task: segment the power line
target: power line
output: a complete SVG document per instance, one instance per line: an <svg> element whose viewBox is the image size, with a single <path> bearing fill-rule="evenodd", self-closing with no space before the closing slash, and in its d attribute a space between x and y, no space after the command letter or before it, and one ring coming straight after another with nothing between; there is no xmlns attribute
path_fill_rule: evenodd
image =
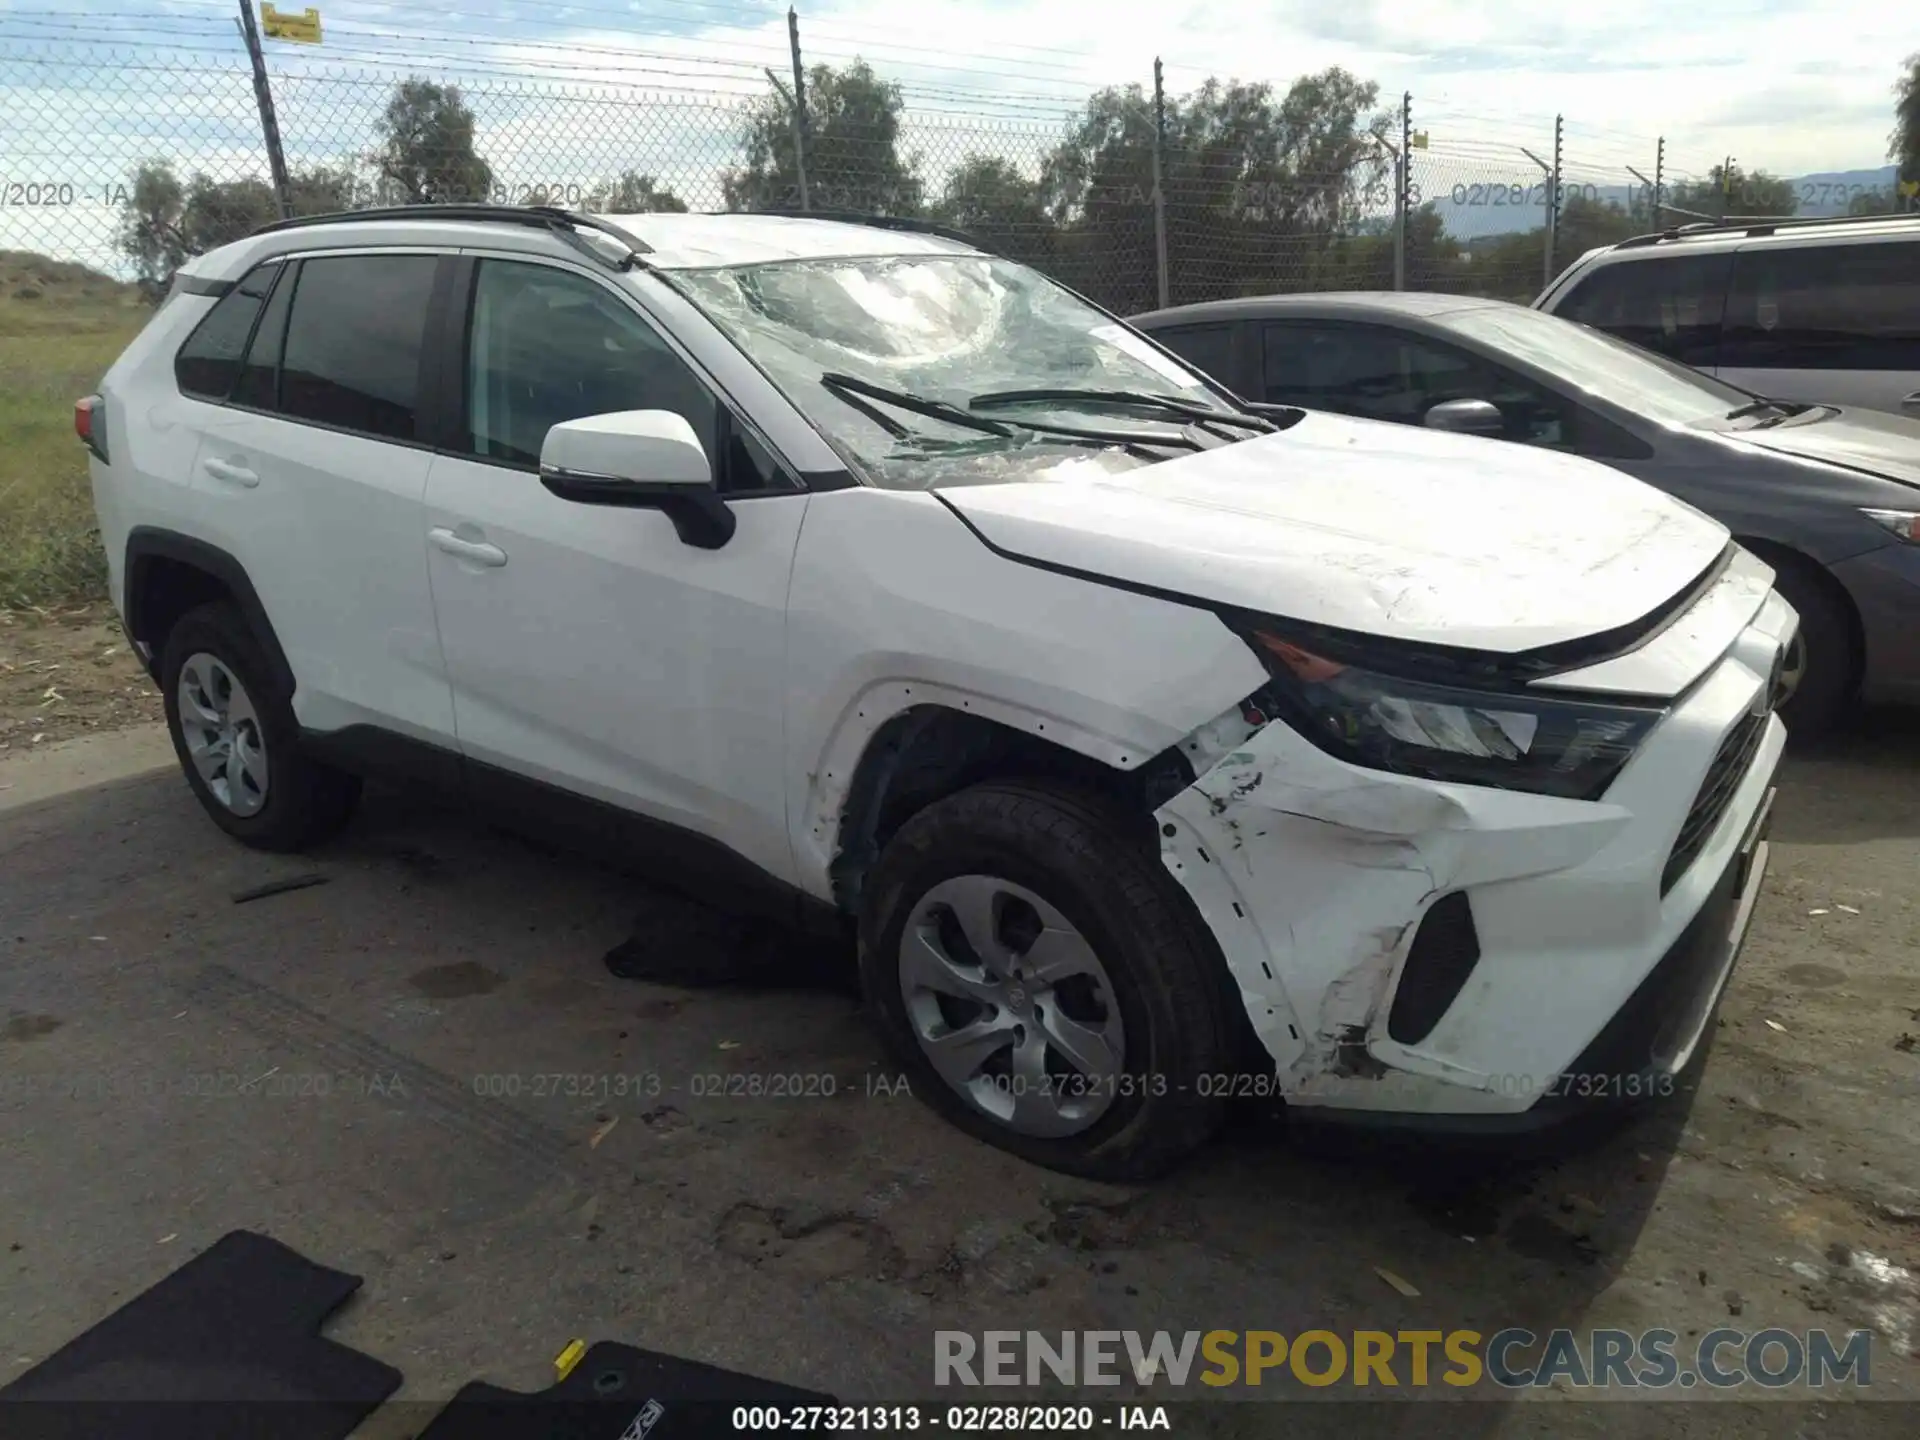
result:
<svg viewBox="0 0 1920 1440"><path fill-rule="evenodd" d="M727 71L759 81L763 66L727 57L621 47L594 48L514 37L478 38L427 32L400 32L337 24L328 33L355 41L426 41L429 49L413 43L399 56L366 44L329 44L325 52L309 55L275 51L275 62L296 71L346 58L385 67L411 65L430 58L468 66L476 57L481 63L524 69L528 74L599 75L666 75L692 79ZM1015 109L1078 107L1089 92L977 91L910 80L898 81L903 93ZM20 22L38 30L74 35L78 44L125 44L127 32L104 38L96 25L67 25L34 19ZM141 20L142 34L218 39L223 28L181 30L164 22L126 15ZM162 48L195 53L205 49L168 40ZM10 23L18 12L0 14L0 27Z"/></svg>
<svg viewBox="0 0 1920 1440"><path fill-rule="evenodd" d="M943 73L1044 82L1063 79L1058 61L1009 59L1003 52L1029 50L1044 56L1080 55L1057 47L1024 46L1015 41L988 54L939 49L888 39L887 34L906 34L919 39L923 31L901 31L882 25L871 27L874 32L856 35L830 27L810 27L802 15L803 59L845 62L872 57ZM606 16L622 23L603 32L660 38L663 32L642 13L600 5L563 3L559 0L521 0L514 10L536 10L552 17L550 24L560 25L575 16ZM760 43L705 34L696 37L706 46L723 46L754 56L753 64L764 64L788 58L784 37ZM732 19L749 12L760 25L783 17L784 11L730 11L688 0L648 0L648 5L676 5L714 11ZM444 23L445 12L408 0L397 0L392 4L372 6L383 16L397 12L431 14ZM541 24L541 17L516 13L475 17L503 25ZM191 5L218 5L222 0L178 0ZM815 34L841 43L815 44ZM1099 88L1095 80L1081 80L1088 89ZM1077 69L1086 74L1084 56ZM978 60L982 65L955 63Z"/></svg>

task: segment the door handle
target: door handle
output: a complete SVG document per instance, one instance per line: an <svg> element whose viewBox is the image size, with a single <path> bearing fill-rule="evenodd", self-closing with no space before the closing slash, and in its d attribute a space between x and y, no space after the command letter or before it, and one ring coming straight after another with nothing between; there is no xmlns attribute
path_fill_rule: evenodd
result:
<svg viewBox="0 0 1920 1440"><path fill-rule="evenodd" d="M1912 409L1920 409L1920 391L1917 391L1902 398L1900 403L1903 408Z"/></svg>
<svg viewBox="0 0 1920 1440"><path fill-rule="evenodd" d="M429 539L440 550L472 563L495 568L506 565L508 556L505 551L492 544L463 538L450 529L436 526L429 531Z"/></svg>
<svg viewBox="0 0 1920 1440"><path fill-rule="evenodd" d="M258 487L260 477L252 470L240 465L210 457L202 461L202 469L214 478L246 488Z"/></svg>

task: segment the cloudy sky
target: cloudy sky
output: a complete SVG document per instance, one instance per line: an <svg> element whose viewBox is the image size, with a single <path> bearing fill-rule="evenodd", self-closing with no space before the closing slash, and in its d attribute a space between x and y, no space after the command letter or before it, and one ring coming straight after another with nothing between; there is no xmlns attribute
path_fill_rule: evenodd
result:
<svg viewBox="0 0 1920 1440"><path fill-rule="evenodd" d="M1212 75L1279 82L1335 64L1376 82L1386 103L1411 90L1416 128L1428 132L1427 190L1538 178L1524 151L1550 155L1555 112L1565 115L1565 175L1576 183L1619 184L1652 169L1656 136L1667 138L1667 177L1699 176L1725 156L1782 175L1876 167L1884 163L1894 81L1920 36L1885 0L1618 0L1607 6L1544 7L1535 1L1219 0L816 0L799 7L802 44L809 62L843 63L858 54L902 85L930 179L968 150L1001 146L1014 157L1038 155L1070 110L1100 85L1149 81L1158 55L1175 94ZM268 43L290 155L320 162L356 147L395 77L410 70L462 78L497 175L526 184L589 178L638 148L697 205L714 203L712 178L730 151L742 98L766 90L766 68L788 72L786 5L763 0L487 0L459 9L428 0L319 0L327 41L321 48ZM0 0L0 176L71 183L82 206L144 156L168 153L217 175L251 170L258 154L257 123L229 0ZM109 224L110 215L23 216L14 197L0 211L0 247ZM551 104L560 86L576 98Z"/></svg>

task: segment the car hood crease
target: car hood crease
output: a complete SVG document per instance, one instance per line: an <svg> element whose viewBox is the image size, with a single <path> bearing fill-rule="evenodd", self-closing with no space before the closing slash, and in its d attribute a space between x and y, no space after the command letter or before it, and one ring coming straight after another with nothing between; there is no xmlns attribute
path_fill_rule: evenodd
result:
<svg viewBox="0 0 1920 1440"><path fill-rule="evenodd" d="M1063 465L1057 479L944 488L938 493L988 545L1008 557L1201 601L1399 640L1510 654L1630 627L1697 581L1728 543L1725 528L1691 507L1600 464L1543 450L1311 412L1290 430L1116 474Z"/></svg>

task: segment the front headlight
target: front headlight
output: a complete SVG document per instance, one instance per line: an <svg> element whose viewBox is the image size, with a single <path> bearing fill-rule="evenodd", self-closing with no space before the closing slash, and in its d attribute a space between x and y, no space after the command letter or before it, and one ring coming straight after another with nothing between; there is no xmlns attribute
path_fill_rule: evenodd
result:
<svg viewBox="0 0 1920 1440"><path fill-rule="evenodd" d="M1256 628L1247 635L1274 680L1252 703L1273 710L1303 736L1337 757L1365 767L1440 780L1584 799L1599 798L1664 712L1661 706L1588 701L1465 688L1402 678L1314 654L1274 632Z"/></svg>

